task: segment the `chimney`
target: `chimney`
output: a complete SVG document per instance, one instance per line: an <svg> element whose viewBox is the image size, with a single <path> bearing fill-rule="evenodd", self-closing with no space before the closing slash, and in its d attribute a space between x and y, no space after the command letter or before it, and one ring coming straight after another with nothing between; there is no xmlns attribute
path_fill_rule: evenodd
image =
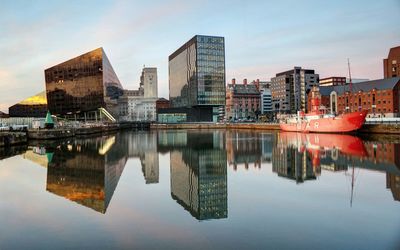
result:
<svg viewBox="0 0 400 250"><path fill-rule="evenodd" d="M234 85L236 84L236 79L234 78L233 77L231 82L233 86Z"/></svg>
<svg viewBox="0 0 400 250"><path fill-rule="evenodd" d="M259 92L260 89L260 81L258 78L255 82L256 88Z"/></svg>
<svg viewBox="0 0 400 250"><path fill-rule="evenodd" d="M247 85L247 79L244 79L243 82L244 85Z"/></svg>

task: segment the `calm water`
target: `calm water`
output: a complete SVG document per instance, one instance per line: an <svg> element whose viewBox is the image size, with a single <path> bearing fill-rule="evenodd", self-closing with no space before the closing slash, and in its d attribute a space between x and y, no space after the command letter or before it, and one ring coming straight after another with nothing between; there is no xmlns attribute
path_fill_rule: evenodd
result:
<svg viewBox="0 0 400 250"><path fill-rule="evenodd" d="M47 143L32 143L27 147L16 147L0 151L0 249L32 249L77 248L94 249L129 248L234 249L400 249L400 149L399 138L375 139L343 135L326 135L237 131L182 131L128 132L88 139L76 139Z"/></svg>

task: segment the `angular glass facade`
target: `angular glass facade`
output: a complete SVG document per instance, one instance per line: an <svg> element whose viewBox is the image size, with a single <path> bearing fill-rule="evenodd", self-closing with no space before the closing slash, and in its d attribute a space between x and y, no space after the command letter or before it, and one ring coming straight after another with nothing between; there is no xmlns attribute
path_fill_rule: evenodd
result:
<svg viewBox="0 0 400 250"><path fill-rule="evenodd" d="M49 110L54 114L59 115L63 115L97 110L101 107L106 109L115 116L118 114L117 103L118 98L123 94L123 88L108 59L102 48L99 48L45 70L45 76L48 106Z"/></svg>
<svg viewBox="0 0 400 250"><path fill-rule="evenodd" d="M172 54L169 58L169 88L171 107L185 107L198 109L198 113L211 113L211 117L201 115L197 116L209 121L213 121L214 112L205 110L220 106L225 106L225 50L223 37L205 36L201 36L197 35Z"/></svg>

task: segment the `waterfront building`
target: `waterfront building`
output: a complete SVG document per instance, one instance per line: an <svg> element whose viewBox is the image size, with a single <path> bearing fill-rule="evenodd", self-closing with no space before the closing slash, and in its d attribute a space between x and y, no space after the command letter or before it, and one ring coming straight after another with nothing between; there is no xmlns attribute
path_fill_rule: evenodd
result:
<svg viewBox="0 0 400 250"><path fill-rule="evenodd" d="M346 77L337 77L333 76L331 77L323 78L319 80L319 85L322 86L330 86L345 85L346 83Z"/></svg>
<svg viewBox="0 0 400 250"><path fill-rule="evenodd" d="M332 113L341 113L351 111L368 110L369 113L367 117L400 117L400 103L399 99L400 95L400 77L393 77L395 78L382 79L352 84L352 92L349 85L341 86L320 86L321 100L321 104L327 108ZM307 106L311 107L311 103L309 101Z"/></svg>
<svg viewBox="0 0 400 250"><path fill-rule="evenodd" d="M250 83L256 85L258 90L265 89L269 89L271 84L271 81L261 81L258 79L254 80Z"/></svg>
<svg viewBox="0 0 400 250"><path fill-rule="evenodd" d="M157 110L161 109L170 108L170 104L169 100L168 100L164 98L159 98L156 102L156 108Z"/></svg>
<svg viewBox="0 0 400 250"><path fill-rule="evenodd" d="M46 93L47 92L43 91L20 102L16 104L9 107L9 116L12 117L39 117L43 118L46 116L47 110L47 102Z"/></svg>
<svg viewBox="0 0 400 250"><path fill-rule="evenodd" d="M227 85L226 94L226 118L230 120L233 119L246 119L250 118L254 119L257 118L260 111L260 101L261 97L257 84L247 84L247 79L243 79L243 84L236 84L236 80L232 78L232 83Z"/></svg>
<svg viewBox="0 0 400 250"><path fill-rule="evenodd" d="M144 98L157 98L158 96L158 85L157 68L153 67L144 67L140 78L140 88L142 88L144 93Z"/></svg>
<svg viewBox="0 0 400 250"><path fill-rule="evenodd" d="M400 77L400 46L398 46L390 49L388 56L386 59L383 59L383 66L384 74L384 78L399 77Z"/></svg>
<svg viewBox="0 0 400 250"><path fill-rule="evenodd" d="M286 113L297 113L297 111L307 111L307 94L313 86L319 86L319 75L314 73L316 71L309 69L303 69L300 67L294 67L294 69L279 73L271 79L271 91L273 103L273 108L275 112Z"/></svg>
<svg viewBox="0 0 400 250"><path fill-rule="evenodd" d="M261 104L261 114L267 114L272 113L273 109L272 104L272 96L271 91L269 88L265 88L260 90Z"/></svg>
<svg viewBox="0 0 400 250"><path fill-rule="evenodd" d="M116 118L118 117L118 99L123 93L123 88L102 47L94 50L49 68L45 70L45 76L48 108L52 114L65 116L72 115L76 117L84 115L86 119L97 119L97 112L101 107L110 113Z"/></svg>
<svg viewBox="0 0 400 250"><path fill-rule="evenodd" d="M358 83L368 81L370 81L370 79L366 78L353 78L351 79L352 83ZM346 84L349 84L350 82L350 78L346 78Z"/></svg>
<svg viewBox="0 0 400 250"><path fill-rule="evenodd" d="M177 50L169 56L169 97L171 104L171 108L177 109L173 112L164 112L172 116L176 114L185 117L186 121L205 121L214 122L218 121L220 107L225 105L225 46L223 37L196 35ZM181 111L177 110L182 107Z"/></svg>
<svg viewBox="0 0 400 250"><path fill-rule="evenodd" d="M9 115L1 111L0 112L0 118L8 118L9 116Z"/></svg>
<svg viewBox="0 0 400 250"><path fill-rule="evenodd" d="M118 100L120 120L123 121L157 121L156 112L157 90L158 83L157 76L157 68L152 68L144 67L140 79L140 85L138 90L124 90L123 95Z"/></svg>
<svg viewBox="0 0 400 250"><path fill-rule="evenodd" d="M131 96L123 95L120 99L119 103L120 115L120 121L156 121L156 104L157 98L146 98L142 96Z"/></svg>

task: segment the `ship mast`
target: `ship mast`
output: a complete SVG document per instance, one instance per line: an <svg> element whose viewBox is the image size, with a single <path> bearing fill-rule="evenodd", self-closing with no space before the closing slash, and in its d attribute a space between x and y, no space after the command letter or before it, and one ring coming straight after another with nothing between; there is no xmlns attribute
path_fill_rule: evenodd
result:
<svg viewBox="0 0 400 250"><path fill-rule="evenodd" d="M350 107L353 107L353 99L352 84L352 80L350 66L350 62L348 57L347 62L348 60L348 65L349 81L349 93L348 93L350 101L349 104L349 108L348 112L352 112L352 108Z"/></svg>
<svg viewBox="0 0 400 250"><path fill-rule="evenodd" d="M350 66L350 62L348 57L347 62L348 60L348 66L349 80L350 93L352 93L352 80Z"/></svg>
<svg viewBox="0 0 400 250"><path fill-rule="evenodd" d="M355 177L354 176L354 163L352 162L353 163L352 170L352 174L351 189L351 196L350 203L350 207L352 207L353 200L354 188Z"/></svg>

